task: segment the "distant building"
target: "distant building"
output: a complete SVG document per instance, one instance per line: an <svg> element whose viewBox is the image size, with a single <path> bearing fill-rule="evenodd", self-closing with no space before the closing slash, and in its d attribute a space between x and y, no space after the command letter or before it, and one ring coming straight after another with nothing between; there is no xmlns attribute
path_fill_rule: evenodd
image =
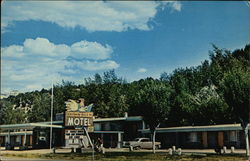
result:
<svg viewBox="0 0 250 161"><path fill-rule="evenodd" d="M12 90L9 95L10 96L17 96L20 92L17 90Z"/></svg>
<svg viewBox="0 0 250 161"><path fill-rule="evenodd" d="M3 93L1 93L1 95L0 99L8 98L10 96L16 96L21 93L17 90L11 90L13 91L9 92L9 94Z"/></svg>
<svg viewBox="0 0 250 161"><path fill-rule="evenodd" d="M0 99L3 99L8 97L10 95L2 93L1 94Z"/></svg>
<svg viewBox="0 0 250 161"><path fill-rule="evenodd" d="M24 110L25 113L29 113L27 112L32 111L33 105L27 104L29 103L24 103L20 102L19 106L13 105L13 110L20 109Z"/></svg>

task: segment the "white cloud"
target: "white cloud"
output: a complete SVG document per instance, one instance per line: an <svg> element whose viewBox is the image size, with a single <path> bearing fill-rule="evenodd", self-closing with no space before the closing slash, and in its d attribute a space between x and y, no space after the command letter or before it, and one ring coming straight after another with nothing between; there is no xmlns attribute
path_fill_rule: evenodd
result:
<svg viewBox="0 0 250 161"><path fill-rule="evenodd" d="M75 61L72 63L66 66L66 67L70 69L75 68L77 68L79 70L84 70L93 71L107 69L115 69L119 67L119 63L118 65L115 61L110 60L100 61L91 61L88 60L84 61Z"/></svg>
<svg viewBox="0 0 250 161"><path fill-rule="evenodd" d="M35 40L33 39L26 39L23 44L24 50L22 51L28 54L41 55L52 55L56 54L55 48L56 48L54 44L50 42L49 41L49 40L42 38L36 38Z"/></svg>
<svg viewBox="0 0 250 161"><path fill-rule="evenodd" d="M143 68L139 68L137 71L137 72L142 73L148 72L147 71L147 69Z"/></svg>
<svg viewBox="0 0 250 161"><path fill-rule="evenodd" d="M157 12L158 7L165 8L165 6L169 6L174 10L179 11L181 10L181 6L180 2L167 1L165 2L148 1L136 2L130 2L126 1L122 2L114 1L110 2L98 1L49 1L26 1L20 2L6 1L1 5L2 13L2 31L6 30L5 28L14 21L18 21L39 20L54 23L59 25L63 27L68 27L73 28L77 26L84 28L89 31L125 31L129 29L150 30L152 27L148 24L155 16Z"/></svg>
<svg viewBox="0 0 250 161"><path fill-rule="evenodd" d="M7 55L9 56L7 57L23 57L24 55L23 51L23 47L22 46L14 45L10 46L12 47L5 48L1 48L1 53Z"/></svg>
<svg viewBox="0 0 250 161"><path fill-rule="evenodd" d="M87 59L99 60L106 59L110 58L113 51L112 47L106 44L105 46L99 43L95 42L89 42L85 40L83 41L77 42L73 44L70 46L64 44L60 44L56 45L57 44L51 43L48 39L39 37L35 39L26 39L23 44L22 46L18 45L12 45L8 47L2 48L1 47L2 54L6 57L14 57L35 56L43 56L45 60L50 60L51 57L62 57L71 56L80 59L86 58Z"/></svg>
<svg viewBox="0 0 250 161"><path fill-rule="evenodd" d="M246 1L248 2L245 2L248 7L250 8L250 1Z"/></svg>
<svg viewBox="0 0 250 161"><path fill-rule="evenodd" d="M177 11L181 11L181 4L178 2L173 2L172 4L171 2L171 7Z"/></svg>
<svg viewBox="0 0 250 161"><path fill-rule="evenodd" d="M55 44L44 38L38 38L34 39L26 39L22 45L12 45L7 47L1 48L2 58L1 79L2 83L1 85L3 90L10 89L14 87L22 90L20 91L28 91L36 89L40 89L45 87L49 87L52 79L59 83L62 79L66 80L77 81L81 78L84 71L93 71L115 69L120 65L113 60L111 60L111 54L113 51L112 47L108 45L103 45L99 43L95 42L89 42L85 40L75 43L70 46L63 44ZM81 47L75 49L75 44L80 44Z"/></svg>
<svg viewBox="0 0 250 161"><path fill-rule="evenodd" d="M26 88L33 91L38 89L42 89L44 87L40 84L30 84L32 85L27 85Z"/></svg>
<svg viewBox="0 0 250 161"><path fill-rule="evenodd" d="M79 55L86 58L93 59L105 59L110 58L110 54L113 52L112 47L108 46L110 45L103 46L100 44L96 42L80 41L82 42L79 42L72 44L71 49L71 53L75 55Z"/></svg>

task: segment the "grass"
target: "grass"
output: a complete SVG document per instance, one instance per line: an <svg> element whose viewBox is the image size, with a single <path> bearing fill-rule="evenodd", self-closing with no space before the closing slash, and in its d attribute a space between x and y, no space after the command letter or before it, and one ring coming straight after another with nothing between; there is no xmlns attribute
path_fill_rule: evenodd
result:
<svg viewBox="0 0 250 161"><path fill-rule="evenodd" d="M231 154L223 155L195 155L189 154L191 155L186 155L176 156L178 155L171 156L166 153L158 153L154 154L147 152L108 152L105 154L95 154L94 159L96 161L153 161L164 161L162 160L171 161L245 161L248 159L243 155L236 155L238 154L230 155ZM27 154L23 153L25 154L4 154L4 156L8 157L12 157L33 158L53 159L58 160L84 160L89 161L93 160L92 153L86 153L80 154L74 153L70 153L48 154Z"/></svg>

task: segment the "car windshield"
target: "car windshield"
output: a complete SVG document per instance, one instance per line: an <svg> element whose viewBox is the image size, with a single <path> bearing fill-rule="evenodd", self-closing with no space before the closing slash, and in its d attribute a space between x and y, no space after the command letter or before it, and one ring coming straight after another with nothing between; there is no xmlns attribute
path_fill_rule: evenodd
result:
<svg viewBox="0 0 250 161"><path fill-rule="evenodd" d="M137 138L133 141L139 141L139 138Z"/></svg>

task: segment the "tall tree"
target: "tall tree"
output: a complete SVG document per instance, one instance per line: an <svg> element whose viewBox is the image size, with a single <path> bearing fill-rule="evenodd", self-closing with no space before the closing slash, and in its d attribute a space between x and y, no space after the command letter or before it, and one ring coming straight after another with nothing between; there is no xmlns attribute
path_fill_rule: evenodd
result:
<svg viewBox="0 0 250 161"><path fill-rule="evenodd" d="M49 93L35 93L34 95L34 99L32 103L32 110L29 114L29 118L28 118L30 122L33 122L48 121L50 117L51 102L51 98Z"/></svg>
<svg viewBox="0 0 250 161"><path fill-rule="evenodd" d="M14 109L14 105L10 102L5 100L1 100L0 103L0 124L11 124L24 123L26 120L26 115L24 110L20 108Z"/></svg>
<svg viewBox="0 0 250 161"><path fill-rule="evenodd" d="M217 93L216 88L214 85L209 85L211 86L206 86L204 87L198 92L194 95L190 95L190 100L189 98L190 104L189 109L188 109L191 116L191 122L195 123L197 125L205 125L214 124L225 123L226 119L226 112L228 111L228 107L223 98Z"/></svg>
<svg viewBox="0 0 250 161"><path fill-rule="evenodd" d="M170 79L170 84L173 89L170 96L170 103L171 107L172 107L170 112L168 124L171 126L175 126L186 125L188 124L189 114L187 110L189 107L189 94L191 93L189 88L189 84L188 80L185 76L185 70L183 69L178 69L174 71Z"/></svg>
<svg viewBox="0 0 250 161"><path fill-rule="evenodd" d="M137 97L136 99L137 107L141 113L146 124L148 124L151 132L153 136L153 151L155 154L155 142L156 128L160 126L160 123L164 122L167 118L170 110L169 102L169 98L171 90L170 86L161 82L162 81L151 79L153 78L149 78L142 82L145 85L136 93Z"/></svg>
<svg viewBox="0 0 250 161"><path fill-rule="evenodd" d="M246 151L248 156L250 155L249 150L248 128L247 126L250 120L250 107L249 100L250 86L250 82L249 71L245 71L239 68L238 68L224 74L224 77L221 82L221 88L223 91L224 97L231 110L231 115L232 119L236 121L241 123L242 129L243 129L245 133L246 145Z"/></svg>

